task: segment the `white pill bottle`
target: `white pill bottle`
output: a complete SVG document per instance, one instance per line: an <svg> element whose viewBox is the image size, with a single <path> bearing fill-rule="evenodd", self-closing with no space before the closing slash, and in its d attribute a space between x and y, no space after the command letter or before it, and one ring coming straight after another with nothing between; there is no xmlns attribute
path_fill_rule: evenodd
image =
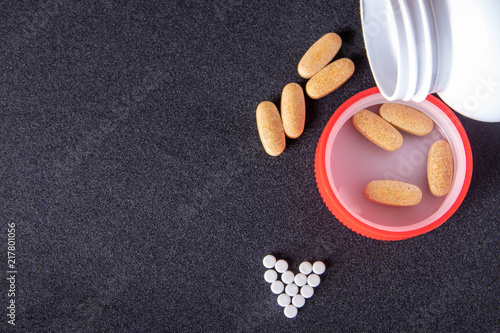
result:
<svg viewBox="0 0 500 333"><path fill-rule="evenodd" d="M430 93L437 93L441 99L456 111L472 119L488 122L500 122L500 0L360 0L362 27L368 58L375 81L383 96L388 100L423 101Z"/></svg>

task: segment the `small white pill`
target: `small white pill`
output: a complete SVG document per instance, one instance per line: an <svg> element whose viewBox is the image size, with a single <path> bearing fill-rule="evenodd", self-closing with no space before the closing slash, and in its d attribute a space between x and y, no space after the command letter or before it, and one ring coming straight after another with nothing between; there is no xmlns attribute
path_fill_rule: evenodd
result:
<svg viewBox="0 0 500 333"><path fill-rule="evenodd" d="M307 284L307 277L306 275L302 273L297 273L299 274L295 275L294 282L298 287L301 287Z"/></svg>
<svg viewBox="0 0 500 333"><path fill-rule="evenodd" d="M319 276L316 274L312 274L308 276L308 285L310 285L312 287L316 287L320 284L321 280Z"/></svg>
<svg viewBox="0 0 500 333"><path fill-rule="evenodd" d="M291 300L290 296L284 293L283 293L279 295L277 299L277 302L280 306L285 307L290 304Z"/></svg>
<svg viewBox="0 0 500 333"><path fill-rule="evenodd" d="M292 303L295 307L300 308L305 305L305 298L300 294L296 294L292 299Z"/></svg>
<svg viewBox="0 0 500 333"><path fill-rule="evenodd" d="M266 255L263 259L263 264L266 268L270 268L269 269L274 267L276 263L276 258L272 255Z"/></svg>
<svg viewBox="0 0 500 333"><path fill-rule="evenodd" d="M316 261L313 265L312 269L314 273L320 275L324 273L326 268L325 264L321 261Z"/></svg>
<svg viewBox="0 0 500 333"><path fill-rule="evenodd" d="M301 288L300 293L304 298L308 298L312 297L314 293L314 289L310 285L306 285Z"/></svg>
<svg viewBox="0 0 500 333"><path fill-rule="evenodd" d="M271 284L271 289L274 294L278 294L282 293L284 289L284 285L281 281L277 280Z"/></svg>
<svg viewBox="0 0 500 333"><path fill-rule="evenodd" d="M286 294L287 294L292 297L296 295L299 291L299 288L294 283L290 283L292 284L287 285L285 289Z"/></svg>
<svg viewBox="0 0 500 333"><path fill-rule="evenodd" d="M299 271L304 274L307 275L311 273L312 271L312 264L306 261L302 263L301 263L299 267Z"/></svg>
<svg viewBox="0 0 500 333"><path fill-rule="evenodd" d="M284 282L282 283L288 284L292 283L294 280L294 276L293 272L289 271L286 271L282 274L281 279Z"/></svg>
<svg viewBox="0 0 500 333"><path fill-rule="evenodd" d="M289 318L293 318L297 315L298 311L296 307L293 305L287 305L284 310L284 312L285 316Z"/></svg>
<svg viewBox="0 0 500 333"><path fill-rule="evenodd" d="M270 269L266 271L264 275L264 280L265 278L266 282L271 283L277 280L278 275L276 271L274 269Z"/></svg>
<svg viewBox="0 0 500 333"><path fill-rule="evenodd" d="M288 268L288 264L285 260L281 259L277 261L275 265L275 268L278 273L284 273Z"/></svg>

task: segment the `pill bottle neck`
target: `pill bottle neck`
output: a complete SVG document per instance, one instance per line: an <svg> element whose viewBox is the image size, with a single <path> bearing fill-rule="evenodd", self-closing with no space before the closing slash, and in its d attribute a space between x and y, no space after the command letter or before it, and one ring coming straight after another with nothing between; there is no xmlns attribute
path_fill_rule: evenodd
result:
<svg viewBox="0 0 500 333"><path fill-rule="evenodd" d="M431 88L427 95L431 93L439 92L445 89L448 83L450 76L453 58L453 47L452 30L450 20L448 1L439 1L429 0L428 3L429 8L432 12L432 20L429 18L429 27L431 32L432 52L432 67L430 67L432 72L432 83ZM433 34L432 29L434 29L435 35L435 39Z"/></svg>
<svg viewBox="0 0 500 333"><path fill-rule="evenodd" d="M416 1L394 0L377 1L369 0L360 0L362 25L368 59L376 82L383 96L389 100L409 100L422 101L431 93L438 92L446 88L450 74L452 59L452 40L448 0L424 0Z"/></svg>

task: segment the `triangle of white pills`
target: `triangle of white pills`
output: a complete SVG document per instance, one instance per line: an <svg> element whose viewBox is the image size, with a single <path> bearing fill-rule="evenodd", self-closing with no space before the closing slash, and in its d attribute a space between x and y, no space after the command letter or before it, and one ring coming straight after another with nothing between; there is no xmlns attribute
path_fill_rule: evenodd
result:
<svg viewBox="0 0 500 333"><path fill-rule="evenodd" d="M284 313L286 317L293 318L297 315L298 309L305 305L305 300L313 296L315 287L319 286L321 279L319 275L323 274L326 268L324 262L317 261L312 264L307 261L302 262L299 267L300 273L294 274L292 271L288 270L289 266L285 260L281 259L277 260L273 255L266 255L263 260L263 265L268 269L264 274L265 281L271 284L271 291L275 294L279 295L277 299L277 303L284 308Z"/></svg>

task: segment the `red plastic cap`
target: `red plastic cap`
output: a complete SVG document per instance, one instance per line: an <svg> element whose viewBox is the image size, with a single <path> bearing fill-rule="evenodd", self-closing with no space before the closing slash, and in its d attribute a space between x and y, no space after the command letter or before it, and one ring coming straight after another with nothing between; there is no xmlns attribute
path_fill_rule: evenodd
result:
<svg viewBox="0 0 500 333"><path fill-rule="evenodd" d="M348 228L364 236L381 240L402 240L426 233L438 227L450 218L464 200L470 184L472 173L472 154L469 141L462 125L451 109L439 99L431 95L423 102L415 105L415 102L400 102L413 106L430 116L438 127L436 131L446 137L454 149L455 167L454 186L447 197L439 199L430 198L434 203L435 209L428 211L420 206L420 213L428 214L422 217L401 226L380 223L380 220L370 220L371 216L363 214L367 209L356 209L359 203L364 206L377 203L365 203L366 198L356 197L357 203L349 195L343 196L346 186L350 182L337 170L332 170L332 164L340 165L345 158L357 152L345 149L343 154L340 150L336 150L340 143L334 140L345 138L342 126L353 126L349 120L353 114L364 108L376 107L380 104L387 102L382 96L377 88L371 88L355 95L341 105L328 122L318 142L315 158L315 173L318 189L326 205L335 217ZM418 170L419 175L425 174L426 164L424 160L421 167L425 170ZM357 167L371 168L371 162L366 164ZM389 156L386 151L379 155L385 157ZM343 186L337 186L336 181L341 178L338 183L342 182ZM380 209L402 209L392 207ZM352 177L354 183L360 181ZM394 214L388 213L389 218ZM351 191L358 191L357 187ZM393 211L401 213L405 211Z"/></svg>

